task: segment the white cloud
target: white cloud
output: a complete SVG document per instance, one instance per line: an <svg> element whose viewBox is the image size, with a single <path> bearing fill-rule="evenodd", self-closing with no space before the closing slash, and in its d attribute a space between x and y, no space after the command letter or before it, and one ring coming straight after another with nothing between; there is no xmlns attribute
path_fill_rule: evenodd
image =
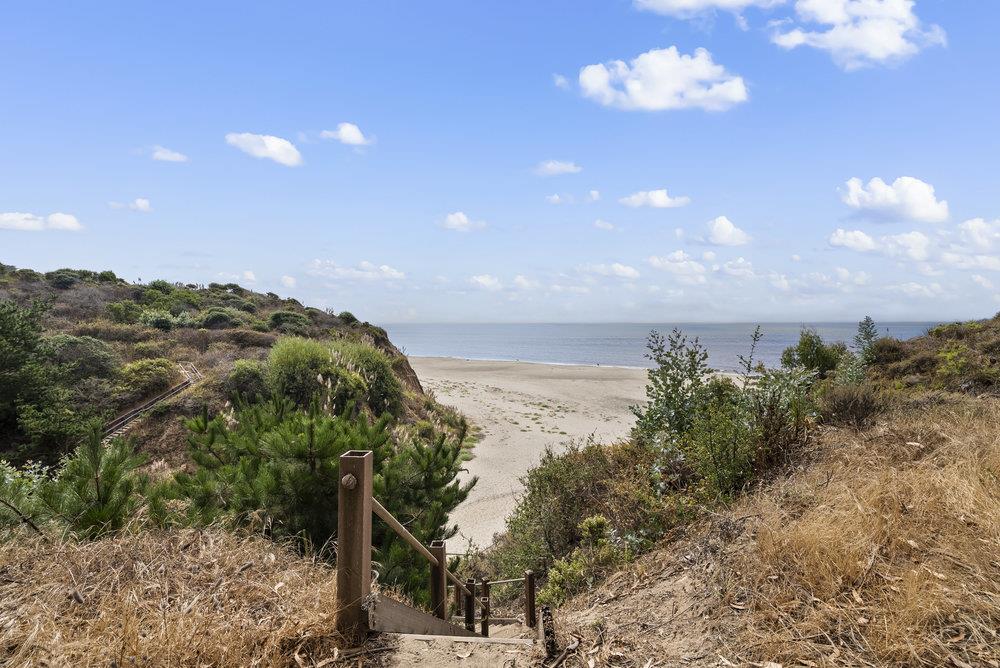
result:
<svg viewBox="0 0 1000 668"><path fill-rule="evenodd" d="M829 52L837 64L847 70L851 70L871 65L898 62L913 56L925 47L946 44L946 34L940 26L932 25L925 30L915 13L913 0L797 0L795 6L797 15L802 22L818 24L826 29L812 30L796 27L786 32L777 31L772 37L773 42L786 49L807 46Z"/></svg>
<svg viewBox="0 0 1000 668"><path fill-rule="evenodd" d="M641 54L628 63L620 60L585 66L579 72L579 82L583 93L603 105L629 110L655 111L694 108L721 112L748 99L747 89L742 78L728 73L724 67L713 62L711 53L701 47L692 55L680 54L675 45L665 49L654 49Z"/></svg>
<svg viewBox="0 0 1000 668"><path fill-rule="evenodd" d="M902 293L909 297L928 298L932 298L940 295L943 291L942 287L937 283L933 283L926 285L914 282L908 282L897 285L889 286L889 290Z"/></svg>
<svg viewBox="0 0 1000 668"><path fill-rule="evenodd" d="M131 202L127 203L112 201L107 204L114 209L125 209L127 208L136 211L147 213L152 211L151 203L149 199L145 198L137 198Z"/></svg>
<svg viewBox="0 0 1000 668"><path fill-rule="evenodd" d="M605 221L601 219L594 220L593 226L598 229L609 231L612 231L616 229L615 225L609 222Z"/></svg>
<svg viewBox="0 0 1000 668"><path fill-rule="evenodd" d="M189 160L188 156L176 151L158 145L153 147L153 150L151 156L153 160L171 162L186 162Z"/></svg>
<svg viewBox="0 0 1000 668"><path fill-rule="evenodd" d="M736 259L725 263L722 268L725 273L732 276L743 278L751 278L755 275L753 268L752 263L746 260L742 256Z"/></svg>
<svg viewBox="0 0 1000 668"><path fill-rule="evenodd" d="M704 261L711 262L715 260L717 256L714 251L704 251L702 254L702 258Z"/></svg>
<svg viewBox="0 0 1000 668"><path fill-rule="evenodd" d="M707 11L720 10L735 12L740 12L751 6L767 8L782 4L786 0L633 0L636 8L664 15L682 18L688 18Z"/></svg>
<svg viewBox="0 0 1000 668"><path fill-rule="evenodd" d="M565 202L566 201L561 195L557 194L553 194L551 195L547 195L545 198L548 203L557 205Z"/></svg>
<svg viewBox="0 0 1000 668"><path fill-rule="evenodd" d="M916 261L924 261L929 259L931 239L919 231L914 231L906 233L881 237L883 250L890 256L903 256Z"/></svg>
<svg viewBox="0 0 1000 668"><path fill-rule="evenodd" d="M936 200L934 186L913 177L903 176L898 178L890 185L877 177L870 180L866 187L859 178L851 178L846 183L846 190L842 195L842 199L848 206L879 218L893 220L905 220L932 223L944 222L949 216L948 202L944 200Z"/></svg>
<svg viewBox="0 0 1000 668"><path fill-rule="evenodd" d="M337 279L373 281L388 280L400 280L406 278L404 273L388 265L377 265L364 260L354 267L341 266L330 260L323 260L315 259L308 265L307 272L311 275Z"/></svg>
<svg viewBox="0 0 1000 668"><path fill-rule="evenodd" d="M988 221L982 218L976 218L965 221L958 226L960 240L965 245L979 251L992 251L996 246L996 242L1000 240L1000 220Z"/></svg>
<svg viewBox="0 0 1000 668"><path fill-rule="evenodd" d="M564 75L558 74L553 74L553 82L556 87L564 90L569 89L570 85L569 80Z"/></svg>
<svg viewBox="0 0 1000 668"><path fill-rule="evenodd" d="M484 221L471 220L463 211L456 211L446 215L442 223L443 228L461 232L467 232L472 230L485 228L488 224Z"/></svg>
<svg viewBox="0 0 1000 668"><path fill-rule="evenodd" d="M599 201L601 197L599 190L589 190L588 197L589 201L594 202Z"/></svg>
<svg viewBox="0 0 1000 668"><path fill-rule="evenodd" d="M829 238L828 242L831 246L848 248L848 249L860 252L874 251L877 247L875 240L868 234L860 230L856 230L850 231L838 228Z"/></svg>
<svg viewBox="0 0 1000 668"><path fill-rule="evenodd" d="M676 208L685 206L691 202L690 198L685 196L671 197L666 189L661 189L650 191L638 191L620 199L620 203L630 207Z"/></svg>
<svg viewBox="0 0 1000 668"><path fill-rule="evenodd" d="M668 272L678 277L682 282L691 283L701 283L705 282L706 267L681 250L677 250L665 256L652 256L648 258L649 264L655 268Z"/></svg>
<svg viewBox="0 0 1000 668"><path fill-rule="evenodd" d="M253 271L245 270L242 274L243 279L247 281L256 282L256 277Z"/></svg>
<svg viewBox="0 0 1000 668"><path fill-rule="evenodd" d="M498 278L489 274L481 274L470 277L469 282L476 287L490 291L498 291L502 289L502 284Z"/></svg>
<svg viewBox="0 0 1000 668"><path fill-rule="evenodd" d="M993 282L987 278L979 274L975 274L971 276L972 281L978 285L988 290L993 290L994 286Z"/></svg>
<svg viewBox="0 0 1000 668"><path fill-rule="evenodd" d="M290 141L276 136L247 133L230 133L225 136L226 143L254 157L269 159L286 166L297 166L302 164L302 158L297 148Z"/></svg>
<svg viewBox="0 0 1000 668"><path fill-rule="evenodd" d="M596 264L586 265L580 270L590 273L597 274L603 276L611 276L630 280L634 280L640 278L640 273L634 267L616 262L611 264Z"/></svg>
<svg viewBox="0 0 1000 668"><path fill-rule="evenodd" d="M365 136L357 125L347 122L343 122L338 124L336 131L325 130L320 133L321 138L328 139L334 139L344 144L354 146L364 146L372 144L374 139Z"/></svg>
<svg viewBox="0 0 1000 668"><path fill-rule="evenodd" d="M582 167L571 161L547 160L538 164L535 169L535 173L540 176L552 176L565 174L578 173L582 171Z"/></svg>
<svg viewBox="0 0 1000 668"><path fill-rule="evenodd" d="M744 231L736 226L725 216L720 216L707 223L709 233L707 241L713 245L730 246L739 246L748 244L752 238Z"/></svg>
<svg viewBox="0 0 1000 668"><path fill-rule="evenodd" d="M798 254L794 254L792 255L791 256L791 260L795 262L800 262L802 257Z"/></svg>
<svg viewBox="0 0 1000 668"><path fill-rule="evenodd" d="M297 284L297 280L293 277L288 275L283 275L280 279L282 286L286 288L295 288Z"/></svg>
<svg viewBox="0 0 1000 668"><path fill-rule="evenodd" d="M786 275L775 272L771 272L768 279L771 285L777 289L786 292L791 289L791 284Z"/></svg>
<svg viewBox="0 0 1000 668"><path fill-rule="evenodd" d="M34 214L18 212L11 212L7 213L0 213L0 229L4 229L20 231L41 231L48 230L71 231L81 231L83 227L74 215L59 212L53 213L44 218Z"/></svg>
<svg viewBox="0 0 1000 668"><path fill-rule="evenodd" d="M513 282L516 288L523 290L532 290L539 287L539 282L519 274L514 277Z"/></svg>

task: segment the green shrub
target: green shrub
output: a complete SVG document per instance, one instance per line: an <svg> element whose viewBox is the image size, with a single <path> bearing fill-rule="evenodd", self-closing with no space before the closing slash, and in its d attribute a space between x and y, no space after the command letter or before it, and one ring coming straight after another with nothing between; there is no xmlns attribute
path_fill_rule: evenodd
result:
<svg viewBox="0 0 1000 668"><path fill-rule="evenodd" d="M99 272L97 277L100 282L111 283L115 283L119 281L118 277L116 275L113 271L109 270L105 270L100 272Z"/></svg>
<svg viewBox="0 0 1000 668"><path fill-rule="evenodd" d="M82 323L74 328L74 334L81 336L89 336L106 341L130 343L147 340L156 335L154 330L136 324L113 323L106 320L94 320Z"/></svg>
<svg viewBox="0 0 1000 668"><path fill-rule="evenodd" d="M208 309L202 314L200 326L207 329L225 329L239 327L243 322L243 317L240 312L234 309L226 307L213 307Z"/></svg>
<svg viewBox="0 0 1000 668"><path fill-rule="evenodd" d="M393 441L388 415L372 424L365 416L329 415L314 403L309 410L297 410L288 400L278 399L260 404L239 406L234 415L220 415L210 419L208 415L187 422L192 458L197 467L193 473L178 473L173 484L159 491L151 503L151 515L157 522L207 524L220 521L263 527L273 537L295 537L316 549L326 548L336 534L338 488L340 483L339 456L349 450L373 450L374 496L423 543L451 537L457 530L448 523L449 513L466 498L475 480L460 484L456 479L461 467L461 441L449 442L442 436L430 442ZM373 544L379 553L381 582L399 585L422 601L428 600L426 563L387 526L373 525ZM172 498L186 501L178 506L167 503Z"/></svg>
<svg viewBox="0 0 1000 668"><path fill-rule="evenodd" d="M230 400L235 402L240 400L250 402L258 402L269 396L266 367L260 361L242 359L236 361L233 369L225 381L225 391Z"/></svg>
<svg viewBox="0 0 1000 668"><path fill-rule="evenodd" d="M274 334L243 329L236 329L227 331L227 340L241 348L270 348L277 340L277 336Z"/></svg>
<svg viewBox="0 0 1000 668"><path fill-rule="evenodd" d="M132 300L122 300L124 301L114 302L107 304L106 309L111 320L117 323L136 323L142 315L143 310L141 306Z"/></svg>
<svg viewBox="0 0 1000 668"><path fill-rule="evenodd" d="M120 359L107 343L88 336L78 337L67 334L56 334L46 339L46 343L52 351L54 360L58 363L64 365L71 381L79 381L88 377L108 378L114 375L120 365Z"/></svg>
<svg viewBox="0 0 1000 668"><path fill-rule="evenodd" d="M80 280L78 275L74 272L70 270L59 270L46 273L45 277L49 284L58 289L64 290L73 287Z"/></svg>
<svg viewBox="0 0 1000 668"><path fill-rule="evenodd" d="M376 414L387 412L394 414L398 413L402 404L403 388L393 369L392 361L387 354L365 343L338 339L331 343L333 358L337 365L357 374L363 379L367 389L367 403Z"/></svg>
<svg viewBox="0 0 1000 668"><path fill-rule="evenodd" d="M174 291L174 286L170 283L160 278L149 283L146 290L156 291L168 295Z"/></svg>
<svg viewBox="0 0 1000 668"><path fill-rule="evenodd" d="M126 364L120 369L118 394L126 401L145 397L165 391L171 386L176 373L176 368L173 362L164 358L155 358L137 360Z"/></svg>
<svg viewBox="0 0 1000 668"><path fill-rule="evenodd" d="M330 368L331 364L330 350L319 341L295 337L287 337L278 340L271 349L268 366L269 384L273 392L282 393L300 406L307 406L324 385L322 374Z"/></svg>
<svg viewBox="0 0 1000 668"><path fill-rule="evenodd" d="M158 310L144 310L140 317L140 322L145 325L163 331L170 331L174 325L174 320L170 313Z"/></svg>
<svg viewBox="0 0 1000 668"><path fill-rule="evenodd" d="M357 318L349 311L342 311L338 316L341 321L348 325L352 325L359 322Z"/></svg>
<svg viewBox="0 0 1000 668"><path fill-rule="evenodd" d="M902 360L907 356L907 346L902 342L897 339L889 337L882 337L873 342L871 350L872 364L880 367L884 367Z"/></svg>
<svg viewBox="0 0 1000 668"><path fill-rule="evenodd" d="M938 377L944 384L954 385L971 373L973 362L973 353L966 344L957 342L948 342L937 354L938 365L936 371Z"/></svg>
<svg viewBox="0 0 1000 668"><path fill-rule="evenodd" d="M562 605L572 596L592 588L596 584L604 579L632 557L628 549L614 538L608 520L600 515L594 515L581 522L578 528L581 538L580 545L568 556L555 562L549 571L546 582L538 594L538 602L542 605Z"/></svg>
<svg viewBox="0 0 1000 668"><path fill-rule="evenodd" d="M146 479L136 471L145 463L144 458L136 455L131 445L122 439L115 439L107 446L103 445L100 427L95 425L90 428L86 441L65 461L55 477L39 484L38 496L43 516L50 517L79 537L93 539L121 530L137 513L143 502L143 492L146 486Z"/></svg>
<svg viewBox="0 0 1000 668"><path fill-rule="evenodd" d="M875 419L885 408L884 400L871 384L864 383L851 385L835 384L824 387L820 395L820 414L825 423L848 426L860 431L872 425Z"/></svg>
<svg viewBox="0 0 1000 668"><path fill-rule="evenodd" d="M637 418L632 437L642 443L652 445L661 445L683 435L691 426L696 416L697 409L704 400L707 379L713 371L707 364L708 354L697 338L690 341L678 330L674 329L667 339L654 330L650 333L647 344L648 352L645 356L654 363L655 367L647 372L647 402L644 407L632 406L631 410Z"/></svg>
<svg viewBox="0 0 1000 668"><path fill-rule="evenodd" d="M49 462L53 461L78 442L83 433L83 426L79 415L74 410L70 400L70 391L64 388L49 386L43 394L30 403L20 403L17 408L17 420L20 428L30 441L30 449L25 455Z"/></svg>
<svg viewBox="0 0 1000 668"><path fill-rule="evenodd" d="M287 333L301 333L305 332L311 323L308 317L301 313L290 311L275 311L270 316L268 320L268 325L271 330Z"/></svg>
<svg viewBox="0 0 1000 668"><path fill-rule="evenodd" d="M782 352L781 361L783 367L788 368L802 367L817 374L817 378L824 378L837 367L838 362L847 349L843 343L825 344L817 332L813 329L803 327L798 343Z"/></svg>

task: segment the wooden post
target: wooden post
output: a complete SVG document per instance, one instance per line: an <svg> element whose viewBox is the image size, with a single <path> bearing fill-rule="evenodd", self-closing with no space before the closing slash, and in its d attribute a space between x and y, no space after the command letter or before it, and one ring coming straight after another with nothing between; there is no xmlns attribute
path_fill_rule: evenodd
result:
<svg viewBox="0 0 1000 668"><path fill-rule="evenodd" d="M524 574L524 601L525 623L530 628L535 628L537 621L537 617L535 599L535 577L532 570L526 570Z"/></svg>
<svg viewBox="0 0 1000 668"><path fill-rule="evenodd" d="M340 456L340 483L338 487L337 578L336 602L337 606L337 630L350 644L362 640L368 632L368 616L363 606L371 591L371 551L373 455L372 451L349 451Z"/></svg>
<svg viewBox="0 0 1000 668"><path fill-rule="evenodd" d="M463 606L465 597L459 586L455 585L453 588L453 594L454 614L461 616L464 610Z"/></svg>
<svg viewBox="0 0 1000 668"><path fill-rule="evenodd" d="M465 628L469 631L475 631L475 607L476 583L474 579L470 578L466 580L466 586L471 594L465 595L465 607L464 611L465 617Z"/></svg>
<svg viewBox="0 0 1000 668"><path fill-rule="evenodd" d="M431 578L430 588L431 598L431 606L433 614L441 619L447 619L447 558L445 542L441 540L436 540L431 542L429 549L438 562L436 566L432 564L430 568Z"/></svg>
<svg viewBox="0 0 1000 668"><path fill-rule="evenodd" d="M490 607L490 583L484 579L481 583L482 594L481 597L481 635L485 637L489 637Z"/></svg>

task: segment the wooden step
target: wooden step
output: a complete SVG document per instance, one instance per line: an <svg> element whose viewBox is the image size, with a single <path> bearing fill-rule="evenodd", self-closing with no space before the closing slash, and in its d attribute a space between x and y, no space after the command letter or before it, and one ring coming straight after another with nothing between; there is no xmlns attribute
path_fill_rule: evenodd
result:
<svg viewBox="0 0 1000 668"><path fill-rule="evenodd" d="M483 638L479 634L399 602L379 595L369 607L369 627L373 630L385 633L428 635L438 637L444 636L472 638Z"/></svg>
<svg viewBox="0 0 1000 668"><path fill-rule="evenodd" d="M471 644L515 645L520 646L530 646L534 645L534 639L530 638L506 638L475 636L468 637L460 636L446 636L425 634L403 633L397 633L396 636L402 638L418 640L439 641L446 641Z"/></svg>

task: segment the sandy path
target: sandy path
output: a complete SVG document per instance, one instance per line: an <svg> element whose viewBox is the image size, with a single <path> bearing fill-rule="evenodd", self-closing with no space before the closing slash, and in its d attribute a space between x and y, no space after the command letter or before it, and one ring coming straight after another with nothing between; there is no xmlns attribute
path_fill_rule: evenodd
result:
<svg viewBox="0 0 1000 668"><path fill-rule="evenodd" d="M467 464L468 475L478 475L479 481L467 500L451 515L461 532L449 542L449 551L463 551L470 540L480 547L489 546L494 533L503 530L505 517L513 508L516 495L520 489L519 478L538 461L546 446L560 447L570 441L594 436L597 440L607 442L627 435L634 421L628 406L644 401L645 370L601 367L550 365L515 362L487 362L442 358L411 357L410 362L425 388L433 391L440 402L456 408L482 429L482 439L476 446L474 459Z"/></svg>

